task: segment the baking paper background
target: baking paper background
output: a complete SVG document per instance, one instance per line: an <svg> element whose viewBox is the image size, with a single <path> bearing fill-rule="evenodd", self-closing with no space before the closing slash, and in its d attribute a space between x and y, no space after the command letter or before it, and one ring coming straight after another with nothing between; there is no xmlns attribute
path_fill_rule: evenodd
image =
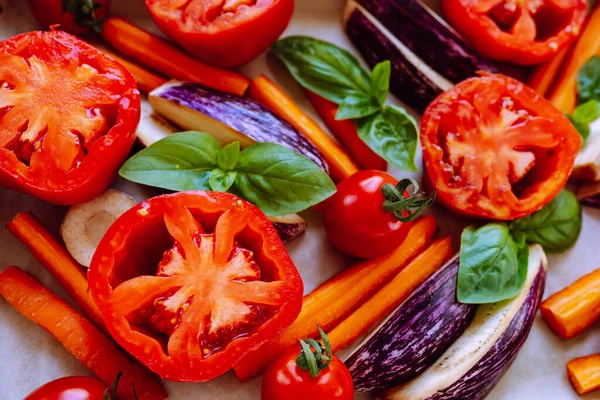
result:
<svg viewBox="0 0 600 400"><path fill-rule="evenodd" d="M19 400L39 386L56 378L73 375L89 375L89 371L75 360L51 335L27 320L0 299L0 400ZM506 400L578 399L566 378L565 363L572 358L600 351L600 326L596 324L578 337L567 342L555 337L538 316L530 337L511 368L488 398ZM0 270L10 265L17 265L31 272L62 297L67 298L66 294L51 275L33 258L23 244L10 235L4 226L19 211L32 211L56 234L65 209L49 205L30 197L0 188ZM555 292L584 274L600 266L600 210L584 209L584 222L582 236L574 249L562 255L551 256L545 296ZM307 292L347 265L349 260L332 249L323 235L319 216L311 213L303 213L309 224L308 233L287 246L303 277ZM344 0L297 0L296 12L286 34L305 34L319 37L355 51L342 32L340 20ZM185 384L164 382L172 400L204 400L221 399L252 400L260 398L260 377L244 385L238 383L232 373L204 384ZM4 39L18 33L38 28L24 0L0 0L3 11L0 15L0 38ZM269 57L263 56L242 70L252 78L263 72L282 84L310 113L315 115L297 87L282 67ZM125 16L149 29L156 31L143 5L143 0L113 0L113 11ZM437 209L444 233L457 232L462 225ZM118 180L114 186L142 199L152 193ZM600 399L600 394L590 394L583 399ZM407 175L393 171L398 177Z"/></svg>

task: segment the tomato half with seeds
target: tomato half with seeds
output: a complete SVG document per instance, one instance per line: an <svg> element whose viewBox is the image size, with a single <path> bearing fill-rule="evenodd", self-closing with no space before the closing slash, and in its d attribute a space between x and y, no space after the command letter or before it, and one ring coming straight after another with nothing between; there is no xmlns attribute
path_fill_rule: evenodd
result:
<svg viewBox="0 0 600 400"><path fill-rule="evenodd" d="M107 189L121 164L126 158L135 140L135 131L140 115L140 100L134 77L119 63L74 36L61 31L25 33L0 42L0 185L27 193L53 203L64 205L83 203L96 197Z"/></svg>
<svg viewBox="0 0 600 400"><path fill-rule="evenodd" d="M437 190L437 198L445 206L459 215L499 220L510 220L522 217L537 211L553 199L567 182L581 144L580 135L565 116L535 91L517 80L501 75L486 75L465 80L435 99L426 110L421 122L420 135L424 161L429 179Z"/></svg>
<svg viewBox="0 0 600 400"><path fill-rule="evenodd" d="M291 19L294 7L294 0L145 0L146 5L159 29L167 36L176 42L194 56L208 64L224 67L236 67L249 62L268 49L284 31Z"/></svg>
<svg viewBox="0 0 600 400"><path fill-rule="evenodd" d="M578 36L587 15L587 0L442 0L441 4L445 16L455 29L469 41L477 51L491 58L523 65L538 64L549 60Z"/></svg>
<svg viewBox="0 0 600 400"><path fill-rule="evenodd" d="M270 339L290 325L300 312L303 292L302 280L270 221L258 208L231 194L198 191L179 193L152 198L127 211L109 229L99 244L88 273L91 292L102 313L108 329L117 342L149 368L164 378L177 381L204 381L212 379L231 369L248 351Z"/></svg>

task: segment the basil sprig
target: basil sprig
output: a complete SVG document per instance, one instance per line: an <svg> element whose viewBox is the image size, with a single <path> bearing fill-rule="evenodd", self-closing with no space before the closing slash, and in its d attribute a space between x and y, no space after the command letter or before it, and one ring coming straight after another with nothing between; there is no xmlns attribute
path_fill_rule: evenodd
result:
<svg viewBox="0 0 600 400"><path fill-rule="evenodd" d="M376 65L370 75L351 53L330 43L304 36L291 36L278 41L270 49L286 66L297 81L305 88L339 105L336 116L338 120L351 119L355 121L359 136L374 152L395 166L406 171L418 171L414 161L418 139L416 123L403 108L385 104L389 91L391 71L391 61L385 61Z"/></svg>
<svg viewBox="0 0 600 400"><path fill-rule="evenodd" d="M252 145L241 151L237 142L221 147L215 138L205 133L191 131L175 134L160 140L130 158L120 169L119 174L126 179L134 182L175 191L198 190L231 191L259 207L267 215L282 215L299 212L321 202L335 193L336 187L327 174L309 159L280 145L271 143L259 143Z"/></svg>
<svg viewBox="0 0 600 400"><path fill-rule="evenodd" d="M560 252L568 250L576 243L581 231L582 219L581 208L574 194L563 190L547 205L539 211L510 223L490 223L479 228L469 227L464 230L461 238L460 261L457 284L457 300L463 303L474 304L492 303L512 298L521 291L527 273L528 253L528 244L540 244L547 252Z"/></svg>

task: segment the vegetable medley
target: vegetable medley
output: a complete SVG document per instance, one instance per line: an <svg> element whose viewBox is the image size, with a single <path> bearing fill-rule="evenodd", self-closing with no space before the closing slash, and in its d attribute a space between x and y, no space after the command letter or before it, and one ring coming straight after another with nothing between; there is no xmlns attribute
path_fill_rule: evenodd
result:
<svg viewBox="0 0 600 400"><path fill-rule="evenodd" d="M6 227L64 287L70 302L57 296L27 271L13 265L0 270L0 298L57 339L94 377L65 377L48 383L27 395L26 400L63 399L76 393L89 400L160 400L168 397L162 381L206 382L232 371L242 384L262 374L262 400L302 399L351 400L358 391L393 400L483 399L494 389L526 341L539 308L543 321L563 340L578 336L600 317L600 269L591 272L543 300L546 275L552 274L546 253L564 253L576 245L585 216L580 205L600 207L600 11L585 0L441 0L443 14L453 30L419 0L349 0L343 13L342 28L355 49L344 48L311 36L282 36L292 17L294 0L142 0L166 40L110 13L110 1L72 0L27 2L42 29L0 41L0 186L55 205L69 205L57 239L32 213L19 212ZM303 278L285 245L307 232L307 218L321 223L330 251L347 255L348 266L305 295ZM322 121L316 120L280 85L263 73L252 79L231 69L261 57L266 50L275 56L267 61L293 77ZM567 376L578 395L600 389L600 354L581 355L566 364ZM430 210L440 206L466 223L459 240L437 234L440 226ZM156 197L135 198L111 188L118 176L134 185L157 188ZM422 169L423 188L412 174ZM302 265L303 275L321 265Z"/></svg>

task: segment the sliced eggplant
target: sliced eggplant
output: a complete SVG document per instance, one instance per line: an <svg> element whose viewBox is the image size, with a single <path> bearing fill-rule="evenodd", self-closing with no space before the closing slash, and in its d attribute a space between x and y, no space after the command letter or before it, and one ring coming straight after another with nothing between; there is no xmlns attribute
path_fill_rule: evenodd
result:
<svg viewBox="0 0 600 400"><path fill-rule="evenodd" d="M401 400L477 400L484 399L497 383L512 363L528 336L543 294L547 264L546 255L538 244L529 247L529 257L527 278L521 293L512 299L498 303L479 306L472 322L467 329L437 361L423 373L406 384L390 390L386 394L386 399Z"/></svg>
<svg viewBox="0 0 600 400"><path fill-rule="evenodd" d="M593 207L600 208L600 182L595 182L591 183L582 184L579 188L576 195L581 205Z"/></svg>
<svg viewBox="0 0 600 400"><path fill-rule="evenodd" d="M299 236L305 232L307 228L307 224L305 220L297 214L288 214L290 215L278 216L270 216L269 218L272 223L277 231L279 236L284 243L288 243Z"/></svg>
<svg viewBox="0 0 600 400"><path fill-rule="evenodd" d="M590 124L590 133L575 161L571 177L574 179L590 182L600 181L600 118Z"/></svg>
<svg viewBox="0 0 600 400"><path fill-rule="evenodd" d="M307 157L328 173L327 164L317 149L303 136L296 131L294 127L267 108L254 100L230 94L207 89L196 83L172 81L152 91L149 95L149 101L155 111L184 130L193 130L205 132L213 136L223 145L238 141L243 148L257 142L270 142L279 144Z"/></svg>
<svg viewBox="0 0 600 400"><path fill-rule="evenodd" d="M137 139L143 147L147 147L159 140L164 138L170 135L182 131L170 123L166 119L154 112L148 101L142 100L141 103L141 117L136 132Z"/></svg>
<svg viewBox="0 0 600 400"><path fill-rule="evenodd" d="M457 255L441 269L426 281L420 287L365 339L345 362L351 373L356 391L378 391L388 389L408 381L422 372L436 361L468 327L475 313L476 306L459 303L456 299L456 278L459 264Z"/></svg>

